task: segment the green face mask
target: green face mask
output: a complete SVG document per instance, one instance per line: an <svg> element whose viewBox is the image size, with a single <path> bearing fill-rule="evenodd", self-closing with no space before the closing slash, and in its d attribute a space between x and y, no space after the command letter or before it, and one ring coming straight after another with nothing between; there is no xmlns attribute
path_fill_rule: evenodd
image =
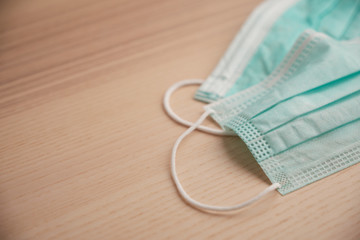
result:
<svg viewBox="0 0 360 240"><path fill-rule="evenodd" d="M355 0L267 0L254 11L233 41L215 69L199 89L194 98L207 102L212 102L225 97L230 96L240 91L250 87L264 80L267 76L271 74L284 58L300 34L307 29L313 29L318 32L322 32L335 39L342 40L346 40L351 39L360 35L360 0Z"/></svg>
<svg viewBox="0 0 360 240"><path fill-rule="evenodd" d="M238 93L232 96L207 106L206 109L223 128L235 131L247 145L255 158L272 182L281 184L279 193L286 194L356 163L360 162L360 38L348 41L337 41L323 34L310 31L305 31L299 38L282 63L269 77L259 84Z"/></svg>
<svg viewBox="0 0 360 240"><path fill-rule="evenodd" d="M327 1L313 0L268 0L255 11L233 42L215 70L206 81L193 80L177 83L167 91L164 100L164 106L170 117L190 128L179 137L173 148L171 163L171 171L173 179L182 197L191 205L200 209L219 212L237 210L254 202L268 193L276 189L282 194L286 194L347 167L360 162L360 0L331 0ZM246 144L259 164L273 184L255 197L241 204L233 206L212 206L198 202L190 197L183 188L177 176L175 161L177 149L181 141L195 129L213 134L228 135L238 135ZM195 124L182 119L171 110L169 100L171 93L182 85L203 83L195 97L206 102L217 101L205 107L205 112ZM202 121L210 114L224 130L215 130L201 125Z"/></svg>
<svg viewBox="0 0 360 240"><path fill-rule="evenodd" d="M281 194L286 194L352 165L360 162L360 38L346 41L338 41L324 34L307 29L297 40L277 69L262 82L224 99L205 106L205 112L196 123L183 122L170 108L169 97L174 90L181 86L198 83L198 81L187 81L176 84L166 92L163 105L171 117L183 124L192 126L180 136L173 147L171 162L171 173L179 192L185 201L197 208L210 211L220 212L237 210L251 204L277 188ZM196 129L214 134L229 135L238 135L246 144L259 164L273 184L251 199L243 203L233 206L214 206L205 204L192 199L183 188L177 176L175 160L178 147L182 140ZM201 126L202 121L210 114L225 131L220 132Z"/></svg>

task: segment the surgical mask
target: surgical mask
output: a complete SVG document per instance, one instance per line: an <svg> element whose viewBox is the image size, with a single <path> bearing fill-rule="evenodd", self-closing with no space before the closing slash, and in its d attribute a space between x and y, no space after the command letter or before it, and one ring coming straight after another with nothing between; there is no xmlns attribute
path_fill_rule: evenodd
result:
<svg viewBox="0 0 360 240"><path fill-rule="evenodd" d="M254 11L236 36L226 52L214 70L198 90L195 95L195 99L207 102L212 102L234 94L240 91L255 85L263 80L273 72L287 54L297 38L306 29L313 29L318 32L322 32L337 40L348 40L360 35L360 0L267 0Z"/></svg>
<svg viewBox="0 0 360 240"><path fill-rule="evenodd" d="M360 38L347 41L338 41L326 35L307 29L297 40L277 69L262 82L254 86L229 97L206 106L204 115L176 140L172 153L171 170L174 181L182 197L192 206L205 210L220 212L237 210L251 204L275 189L284 195L354 164L360 162ZM177 149L182 140L194 130L199 127L203 120L210 114L223 129L222 135L235 133L244 141L254 157L273 184L248 201L234 206L213 206L198 202L190 197L183 188L177 176L175 164Z"/></svg>

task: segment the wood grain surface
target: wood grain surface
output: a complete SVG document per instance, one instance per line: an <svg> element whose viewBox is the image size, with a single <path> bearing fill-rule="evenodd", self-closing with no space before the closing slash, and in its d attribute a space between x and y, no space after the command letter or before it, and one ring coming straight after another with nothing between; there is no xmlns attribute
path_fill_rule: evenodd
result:
<svg viewBox="0 0 360 240"><path fill-rule="evenodd" d="M0 239L257 239L360 239L360 164L356 165L285 196L275 192L262 201L234 216L219 216L203 213L191 208L180 199L171 180L169 172L170 153L174 140L186 129L169 120L163 111L161 104L163 93L171 84L186 78L206 78L212 70L245 20L260 0L101 0L5 0L0 2L0 142ZM234 204L245 200L266 187L270 183L241 140L235 137L218 137L196 132L180 146L178 160L178 171L184 186L194 198L212 204ZM177 91L172 100L173 108L186 119L195 120L200 116L204 104L191 99L197 87L188 87ZM206 125L215 126L209 119Z"/></svg>

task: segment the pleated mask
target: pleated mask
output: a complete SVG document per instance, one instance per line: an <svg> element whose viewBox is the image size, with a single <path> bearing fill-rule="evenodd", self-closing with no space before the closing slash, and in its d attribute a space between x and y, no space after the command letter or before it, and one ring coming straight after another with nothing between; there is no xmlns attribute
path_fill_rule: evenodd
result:
<svg viewBox="0 0 360 240"><path fill-rule="evenodd" d="M318 32L322 32L331 37L338 40L348 40L360 36L360 0L267 0L258 7L253 12L236 36L214 70L198 90L195 95L195 99L207 102L212 102L233 95L240 91L255 85L263 80L272 73L284 58L300 34L307 29L312 29Z"/></svg>
<svg viewBox="0 0 360 240"><path fill-rule="evenodd" d="M275 189L284 195L311 183L359 162L360 158L360 38L339 41L325 34L306 29L298 38L277 68L262 82L239 92L231 96L205 106L205 112L196 123L188 124L190 128L179 137L173 148L171 163L171 170L174 181L182 197L192 206L205 210L220 212L237 210L251 204ZM214 206L205 204L192 199L183 188L177 176L175 162L177 149L182 140L196 128L210 133L226 135L237 135L245 142L255 159L273 184L246 202L232 206ZM209 115L223 128L223 132L212 132L207 128L201 126L202 121ZM164 99L165 109L169 108L168 101L172 92L183 84L178 84L167 92Z"/></svg>
<svg viewBox="0 0 360 240"><path fill-rule="evenodd" d="M206 111L213 113L213 118L225 129L230 129L237 133L245 143L270 180L281 184L280 193L286 194L297 189L358 162L360 158L360 38L348 41L337 41L323 34L311 31L305 31L299 38L283 62L269 77L259 84L238 93L230 97L206 106Z"/></svg>

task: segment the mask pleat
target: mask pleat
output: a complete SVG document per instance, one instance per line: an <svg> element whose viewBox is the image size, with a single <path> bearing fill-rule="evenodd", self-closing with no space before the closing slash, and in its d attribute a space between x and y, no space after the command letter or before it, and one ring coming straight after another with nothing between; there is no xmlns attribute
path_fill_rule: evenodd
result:
<svg viewBox="0 0 360 240"><path fill-rule="evenodd" d="M274 106L261 114L251 118L252 122L257 125L260 131L266 134L296 119L304 116L323 107L328 106L350 96L355 93L358 93L360 88L360 72L356 73L349 77L340 79L332 84L327 84L323 86L293 97ZM271 117L273 121L267 121Z"/></svg>
<svg viewBox="0 0 360 240"><path fill-rule="evenodd" d="M264 137L273 148L275 154L290 148L296 145L345 125L350 123L359 119L359 114L355 114L360 112L360 91L336 102L328 105L301 117L297 118L278 128L264 135Z"/></svg>

